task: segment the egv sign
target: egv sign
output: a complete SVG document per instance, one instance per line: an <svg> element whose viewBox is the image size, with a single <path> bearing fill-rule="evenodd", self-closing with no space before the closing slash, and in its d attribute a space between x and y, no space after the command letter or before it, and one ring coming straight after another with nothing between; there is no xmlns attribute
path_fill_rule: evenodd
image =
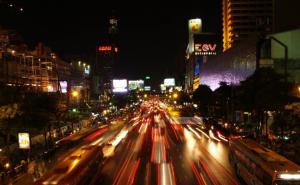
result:
<svg viewBox="0 0 300 185"><path fill-rule="evenodd" d="M216 55L217 51L216 53L217 44L195 44L195 55Z"/></svg>

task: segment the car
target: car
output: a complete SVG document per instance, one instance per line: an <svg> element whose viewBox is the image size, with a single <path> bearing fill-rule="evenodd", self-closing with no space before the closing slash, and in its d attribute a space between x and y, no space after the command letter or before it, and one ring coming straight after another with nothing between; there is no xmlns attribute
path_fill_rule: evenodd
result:
<svg viewBox="0 0 300 185"><path fill-rule="evenodd" d="M102 148L103 156L104 157L110 157L114 155L115 147L115 146L110 143L108 143Z"/></svg>

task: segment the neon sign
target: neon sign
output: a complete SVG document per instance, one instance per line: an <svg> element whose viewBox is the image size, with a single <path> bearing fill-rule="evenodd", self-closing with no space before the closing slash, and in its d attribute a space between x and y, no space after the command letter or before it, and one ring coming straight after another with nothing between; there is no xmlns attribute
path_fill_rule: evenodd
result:
<svg viewBox="0 0 300 185"><path fill-rule="evenodd" d="M98 50L101 51L111 51L112 50L112 46L99 46Z"/></svg>
<svg viewBox="0 0 300 185"><path fill-rule="evenodd" d="M217 44L195 44L195 55L215 55L217 54L216 50L217 46Z"/></svg>

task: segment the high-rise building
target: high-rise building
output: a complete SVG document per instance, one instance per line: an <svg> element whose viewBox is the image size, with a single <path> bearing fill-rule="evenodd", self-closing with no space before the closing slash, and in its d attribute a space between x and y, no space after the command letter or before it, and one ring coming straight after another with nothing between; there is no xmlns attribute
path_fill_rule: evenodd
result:
<svg viewBox="0 0 300 185"><path fill-rule="evenodd" d="M224 51L232 47L233 44L250 36L251 35L259 33L269 33L273 31L274 23L274 14L275 10L274 5L274 0L223 0L223 49Z"/></svg>
<svg viewBox="0 0 300 185"><path fill-rule="evenodd" d="M96 60L92 67L92 98L99 99L104 101L108 100L111 93L112 84L111 83L114 76L114 67L119 55L119 49L117 41L118 29L118 21L115 15L113 15L107 20L109 21L108 34L107 38L102 40L97 48L96 53Z"/></svg>

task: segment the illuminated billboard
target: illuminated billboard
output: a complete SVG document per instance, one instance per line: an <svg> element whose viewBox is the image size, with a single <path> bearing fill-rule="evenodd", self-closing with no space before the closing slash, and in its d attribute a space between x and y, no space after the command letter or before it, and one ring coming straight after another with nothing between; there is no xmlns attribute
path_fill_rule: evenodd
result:
<svg viewBox="0 0 300 185"><path fill-rule="evenodd" d="M60 81L59 84L60 82L61 93L67 93L67 81Z"/></svg>
<svg viewBox="0 0 300 185"><path fill-rule="evenodd" d="M150 91L151 90L151 86L145 86L144 89L146 91Z"/></svg>
<svg viewBox="0 0 300 185"><path fill-rule="evenodd" d="M143 89L144 85L144 81L142 80L129 80L128 83L128 89L131 90Z"/></svg>
<svg viewBox="0 0 300 185"><path fill-rule="evenodd" d="M164 84L166 87L175 86L175 79L173 78L167 78L165 79L164 80Z"/></svg>
<svg viewBox="0 0 300 185"><path fill-rule="evenodd" d="M19 148L22 149L30 149L30 140L29 133L18 133Z"/></svg>
<svg viewBox="0 0 300 185"><path fill-rule="evenodd" d="M198 76L196 77L194 77L193 84L193 91L194 91L199 87L200 83L200 77Z"/></svg>
<svg viewBox="0 0 300 185"><path fill-rule="evenodd" d="M84 74L87 75L91 74L90 73L90 69L89 68L85 68L84 70Z"/></svg>
<svg viewBox="0 0 300 185"><path fill-rule="evenodd" d="M126 92L128 91L127 86L127 80L125 79L116 79L114 80L113 81L113 92L118 93Z"/></svg>
<svg viewBox="0 0 300 185"><path fill-rule="evenodd" d="M189 22L189 33L191 33L196 34L201 32L202 28L202 22L200 18L195 18L197 19L190 19Z"/></svg>

